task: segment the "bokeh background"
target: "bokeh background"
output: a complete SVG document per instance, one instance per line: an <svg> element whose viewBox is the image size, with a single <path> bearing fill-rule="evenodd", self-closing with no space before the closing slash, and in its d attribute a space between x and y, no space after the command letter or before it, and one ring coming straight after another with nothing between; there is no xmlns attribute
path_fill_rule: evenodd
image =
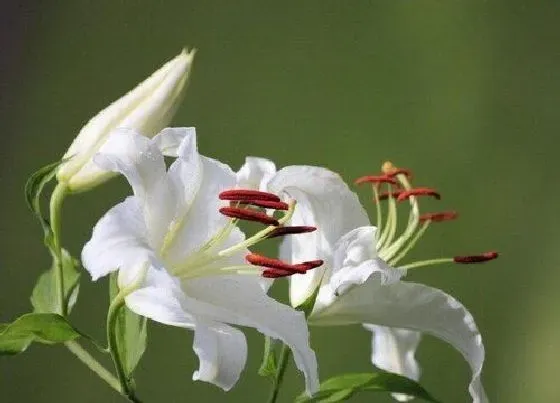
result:
<svg viewBox="0 0 560 403"><path fill-rule="evenodd" d="M187 45L199 48L187 98L175 117L174 125L196 125L202 152L238 167L246 155L268 156L279 164L312 164L328 166L350 180L360 175L377 171L386 158L414 170L418 184L436 186L445 196L440 203L428 201L427 210L455 208L461 213L461 220L433 228L414 255L427 257L474 253L494 248L501 252L500 260L484 266L445 266L411 272L411 278L446 290L464 303L475 316L488 350L483 379L493 402L560 402L560 291L559 215L560 189L557 184L560 87L560 2L504 0L285 1L34 1L2 2L0 13L0 155L2 196L0 200L0 321L8 321L29 310L28 297L38 274L49 264L38 226L23 203L23 185L29 173L61 156L82 125L99 110L124 93ZM267 382L255 375L262 349L260 337L250 331L250 361L239 385L228 394L210 385L190 381L198 361L191 349L192 333L152 324L149 330L150 345L138 371L139 394L147 402L182 402L215 401L261 402L268 395ZM34 346L17 357L0 359L0 389L3 402L119 402L124 401L61 347ZM444 402L466 402L469 371L459 354L443 343L426 336L417 355L424 369L423 384ZM370 335L359 327L313 331L313 343L319 355L323 378L345 371L368 371ZM77 255L99 216L129 191L122 180L114 180L99 190L70 198L65 205L64 243ZM92 284L84 275L79 303L72 316L81 327L102 339L107 283ZM292 369L280 400L287 401L302 389L302 380ZM381 393L357 396L354 401L391 401Z"/></svg>

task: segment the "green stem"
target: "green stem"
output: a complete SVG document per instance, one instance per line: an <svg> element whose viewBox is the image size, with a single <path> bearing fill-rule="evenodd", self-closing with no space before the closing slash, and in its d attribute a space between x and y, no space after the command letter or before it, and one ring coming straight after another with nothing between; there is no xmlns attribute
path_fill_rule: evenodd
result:
<svg viewBox="0 0 560 403"><path fill-rule="evenodd" d="M65 297L62 252L60 239L61 229L62 207L63 201L67 193L67 189L66 185L62 183L58 183L51 196L50 203L50 223L53 234L53 250L52 250L55 261L55 269L56 289L58 313L64 317L68 314L67 313Z"/></svg>
<svg viewBox="0 0 560 403"><path fill-rule="evenodd" d="M289 357L291 351L287 345L283 344L275 376L273 382L271 392L267 403L275 403L277 399L279 392L287 367Z"/></svg>
<svg viewBox="0 0 560 403"><path fill-rule="evenodd" d="M117 374L121 393L127 397L131 402L140 403L134 392L130 379L127 375L125 370L124 363L118 348L117 329L118 314L125 304L125 300L126 296L135 291L144 280L147 269L146 265L135 280L127 286L121 289L111 302L108 312L107 319L107 336L109 351L113 360Z"/></svg>
<svg viewBox="0 0 560 403"><path fill-rule="evenodd" d="M117 374L120 386L119 390L132 401L136 401L135 398L134 393L124 368L124 364L118 348L116 326L118 318L118 313L123 306L125 301L125 296L121 291L113 300L110 305L107 318L107 337L109 349Z"/></svg>
<svg viewBox="0 0 560 403"><path fill-rule="evenodd" d="M118 380L93 357L80 345L75 341L70 341L63 344L83 363L87 366L111 387L118 392L120 392L120 386Z"/></svg>

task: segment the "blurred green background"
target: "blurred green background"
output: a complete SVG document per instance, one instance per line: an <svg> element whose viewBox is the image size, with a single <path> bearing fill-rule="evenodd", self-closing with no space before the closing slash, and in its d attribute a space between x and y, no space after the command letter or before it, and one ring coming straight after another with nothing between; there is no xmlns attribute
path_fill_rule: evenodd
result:
<svg viewBox="0 0 560 403"><path fill-rule="evenodd" d="M386 158L416 171L417 184L437 187L445 196L439 204L429 201L428 210L455 208L463 219L444 226L435 226L414 254L419 257L474 253L494 248L502 253L498 261L482 266L449 266L415 271L410 278L444 289L462 301L474 314L488 350L483 379L493 402L560 402L560 292L559 216L560 188L557 184L560 83L560 1L403 0L342 2L338 1L78 1L3 2L0 27L2 51L0 69L1 180L0 219L1 242L0 321L8 321L29 310L28 297L38 274L50 263L37 224L23 203L23 185L28 174L61 156L81 126L95 113L128 90L186 45L199 48L186 99L173 124L197 127L200 151L238 168L246 155L268 156L279 164L311 164L328 166L350 180L362 174L375 172ZM241 381L228 395L210 385L190 381L198 362L191 348L193 333L151 324L148 350L138 370L139 393L145 402L178 402L219 401L261 402L268 393L266 381L255 376L262 348L258 334L250 332L250 360ZM0 359L0 391L4 402L119 402L123 401L61 347L34 346L20 356ZM445 402L469 402L466 389L470 373L459 354L443 343L426 336L418 354L424 370L422 383ZM359 327L317 330L312 334L324 378L345 371L368 371L371 336ZM99 216L129 191L122 180L114 180L99 190L69 198L65 209L64 243L77 255ZM103 338L107 283L92 284L84 275L79 303L73 314L76 323L98 337ZM291 371L281 397L282 402L302 390L302 379ZM383 395L359 395L354 401L391 401Z"/></svg>

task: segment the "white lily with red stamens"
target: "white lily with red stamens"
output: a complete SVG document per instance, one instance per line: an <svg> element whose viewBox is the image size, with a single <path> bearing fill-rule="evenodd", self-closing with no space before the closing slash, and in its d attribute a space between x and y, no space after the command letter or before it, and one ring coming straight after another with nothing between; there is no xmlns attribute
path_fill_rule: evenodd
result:
<svg viewBox="0 0 560 403"><path fill-rule="evenodd" d="M474 403L481 403L487 400L480 378L484 359L484 348L481 336L472 316L464 306L451 296L436 288L402 280L408 268L445 262L472 263L489 260L498 256L493 252L478 256L437 259L395 267L417 241L431 222L452 218L454 214L432 215L420 215L417 198L421 195L440 196L435 191L425 188L413 191L407 178L408 172L387 165L384 175L360 178L359 183L372 182L378 209L378 228L371 226L367 215L357 197L338 175L324 168L305 166L290 166L276 172L271 169L263 175L262 166L270 166L254 158L248 161L238 173L238 180L259 175L264 179L259 188L299 201L294 213L288 224L296 226L315 225L318 231L284 239L280 249L280 257L287 261L299 261L317 258L324 260L324 266L305 274L290 277L290 298L293 306L300 306L318 290L312 312L308 318L309 324L319 326L344 325L360 323L373 332L372 347L372 363L380 368L418 380L420 371L414 355L422 333L428 333L449 343L460 352L471 367L472 377L469 389ZM400 194L405 194L411 205L407 226L401 235L397 235L397 199ZM379 183L395 184L397 180L402 188L382 195L379 191ZM385 221L378 201L385 198L389 201L388 215ZM409 396L395 395L398 400L407 400Z"/></svg>
<svg viewBox="0 0 560 403"><path fill-rule="evenodd" d="M124 174L135 194L108 211L95 227L91 238L82 251L82 262L95 280L118 269L118 285L122 288L138 283L137 288L125 297L126 306L136 313L162 323L194 330L194 350L200 361L199 370L194 373L193 379L208 381L228 391L236 382L246 362L247 348L244 334L231 325L253 327L262 333L282 341L291 348L297 367L305 373L307 391L312 394L318 387L316 356L309 346L307 325L303 314L268 297L260 284L266 269L244 262L250 254L247 248L267 238L277 227L270 225L248 238L236 227L237 219L228 218L218 211L230 202L219 200L220 193L235 187L236 178L229 166L198 154L194 129L165 129L152 140L130 131L122 132L110 137L94 159L100 168ZM167 171L161 148L178 157ZM281 225L293 214L295 202L289 201L289 208L277 222Z"/></svg>

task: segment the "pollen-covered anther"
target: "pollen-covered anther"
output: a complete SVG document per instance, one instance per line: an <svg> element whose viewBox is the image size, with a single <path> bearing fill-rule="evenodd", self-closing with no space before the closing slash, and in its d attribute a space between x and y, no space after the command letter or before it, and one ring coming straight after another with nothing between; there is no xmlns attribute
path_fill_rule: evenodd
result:
<svg viewBox="0 0 560 403"><path fill-rule="evenodd" d="M419 216L419 221L422 222L430 221L431 222L440 222L452 220L456 219L458 217L458 213L454 211L446 211L444 212L425 213Z"/></svg>
<svg viewBox="0 0 560 403"><path fill-rule="evenodd" d="M289 206L287 203L279 201L259 200L252 200L248 201L236 201L238 202L232 201L233 205L239 203L242 205L250 205L270 209L285 211L289 210Z"/></svg>
<svg viewBox="0 0 560 403"><path fill-rule="evenodd" d="M457 256L453 258L454 263L467 264L482 263L488 261L496 259L500 255L495 251L490 251L478 255L464 256Z"/></svg>
<svg viewBox="0 0 560 403"><path fill-rule="evenodd" d="M271 193L254 190L246 189L233 189L224 191L219 194L219 200L240 201L240 202L247 201L264 201L281 202L280 198L276 195Z"/></svg>
<svg viewBox="0 0 560 403"><path fill-rule="evenodd" d="M223 207L219 209L220 213L226 216L231 218L235 218L248 221L259 222L268 225L278 226L279 224L278 220L262 212L250 209L246 209L234 207Z"/></svg>
<svg viewBox="0 0 560 403"><path fill-rule="evenodd" d="M400 193L397 198L397 201L403 201L407 199L412 196L431 196L437 199L441 199L441 195L434 189L430 188L421 187L419 188L414 188L409 190L405 190Z"/></svg>
<svg viewBox="0 0 560 403"><path fill-rule="evenodd" d="M353 182L357 185L359 185L364 183L368 183L379 184L385 183L393 185L399 185L397 181L391 177L387 175L367 175L358 178Z"/></svg>
<svg viewBox="0 0 560 403"><path fill-rule="evenodd" d="M268 234L267 238L273 238L281 236L296 234L308 233L316 231L317 227L307 226L282 226L275 228L272 232Z"/></svg>

